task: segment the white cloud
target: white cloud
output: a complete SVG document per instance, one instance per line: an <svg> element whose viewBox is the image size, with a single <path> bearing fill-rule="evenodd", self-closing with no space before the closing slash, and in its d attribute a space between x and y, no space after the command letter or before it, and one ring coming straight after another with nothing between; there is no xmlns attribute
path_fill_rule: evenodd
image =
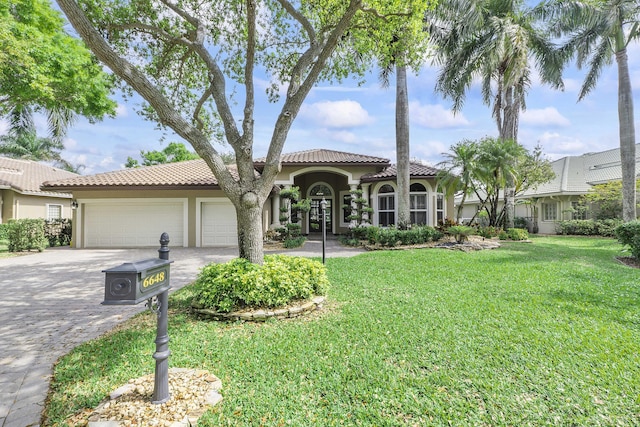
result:
<svg viewBox="0 0 640 427"><path fill-rule="evenodd" d="M302 106L299 114L302 119L316 124L321 127L333 129L345 129L364 126L373 122L373 118L369 116L368 112L358 102L350 100L344 100L340 101L324 101Z"/></svg>
<svg viewBox="0 0 640 427"><path fill-rule="evenodd" d="M329 139L337 142L349 144L353 144L357 142L358 138L353 132L345 130L338 130L336 131L326 130L320 133L324 135Z"/></svg>
<svg viewBox="0 0 640 427"><path fill-rule="evenodd" d="M125 104L118 104L116 108L116 117L127 117L128 115L128 110Z"/></svg>
<svg viewBox="0 0 640 427"><path fill-rule="evenodd" d="M541 109L529 109L521 113L521 123L536 126L554 126L565 127L570 125L570 121L559 113L555 107L548 107Z"/></svg>
<svg viewBox="0 0 640 427"><path fill-rule="evenodd" d="M452 111L445 108L440 104L434 105L422 105L418 102L415 101L410 103L409 107L410 111L411 120L420 126L428 128L450 128L455 127L468 126L470 123L462 113L454 114Z"/></svg>
<svg viewBox="0 0 640 427"><path fill-rule="evenodd" d="M589 144L578 138L567 136L554 132L544 132L538 139L538 143L541 145L546 156L553 160L567 156L578 155L591 151Z"/></svg>

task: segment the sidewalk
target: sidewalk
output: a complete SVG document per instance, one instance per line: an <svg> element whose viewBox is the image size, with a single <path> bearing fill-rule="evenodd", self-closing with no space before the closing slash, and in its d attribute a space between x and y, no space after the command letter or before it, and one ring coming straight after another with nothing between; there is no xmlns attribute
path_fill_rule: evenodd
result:
<svg viewBox="0 0 640 427"><path fill-rule="evenodd" d="M21 427L38 426L48 390L53 363L76 346L103 334L135 314L145 309L143 304L132 306L104 306L100 304L104 298L104 270L128 262L158 257L157 249L88 249L52 248L43 252L9 258L0 260L0 427ZM174 262L170 267L172 292L193 281L202 267L211 262L225 262L238 256L237 248L171 248L170 257ZM322 241L309 240L302 248L277 252L295 256L322 257ZM353 256L364 252L360 249L342 247L335 239L328 239L325 250L327 258Z"/></svg>

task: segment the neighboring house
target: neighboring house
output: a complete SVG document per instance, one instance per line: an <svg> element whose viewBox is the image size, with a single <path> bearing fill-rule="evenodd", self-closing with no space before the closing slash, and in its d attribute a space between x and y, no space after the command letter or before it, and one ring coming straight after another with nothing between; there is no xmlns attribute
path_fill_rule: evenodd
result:
<svg viewBox="0 0 640 427"><path fill-rule="evenodd" d="M5 223L12 219L39 218L50 220L72 217L71 201L73 196L68 192L62 192L43 190L40 187L43 182L71 178L79 175L33 161L0 157L0 223Z"/></svg>
<svg viewBox="0 0 640 427"><path fill-rule="evenodd" d="M622 180L620 156L620 148L600 152L565 157L551 163L555 176L554 180L516 196L516 206L515 217L521 217L526 219L530 229L545 234L554 234L556 230L556 223L563 220L580 219L588 219L589 215L577 208L583 195L587 194L594 185ZM479 208L479 200L474 194L466 199L463 210L463 217L467 220L471 218ZM636 160L636 170L640 173L640 155ZM635 149L640 153L640 143Z"/></svg>
<svg viewBox="0 0 640 427"><path fill-rule="evenodd" d="M203 160L188 161L98 174L44 183L42 188L51 191L72 192L78 207L74 214L73 233L75 247L84 248L109 247L142 247L157 246L161 232L168 232L173 247L237 246L237 232L235 208L220 189L214 176ZM263 227L264 231L281 226L279 221L281 202L278 189L298 186L302 197L311 200L311 211L301 219L303 234L312 234L320 231L320 201L327 200L327 232L335 234L346 233L353 224L342 206L351 204L351 190L360 189L374 211L372 221L374 225L388 226L395 222L397 202L394 165L387 159L357 154L319 149L281 155L282 168L276 179L273 194L264 206ZM437 190L435 180L437 170L427 166L411 165L412 218L420 223L435 225L453 209L453 198L447 203ZM263 169L265 159L256 159L255 164L257 174Z"/></svg>

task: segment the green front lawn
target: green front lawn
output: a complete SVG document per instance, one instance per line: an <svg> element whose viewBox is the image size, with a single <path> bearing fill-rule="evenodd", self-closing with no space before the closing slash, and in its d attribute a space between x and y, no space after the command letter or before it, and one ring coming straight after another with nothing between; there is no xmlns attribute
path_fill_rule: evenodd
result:
<svg viewBox="0 0 640 427"><path fill-rule="evenodd" d="M187 313L189 289L173 294L170 327L171 366L205 368L222 379L224 400L200 420L200 426L323 426L340 425L381 426L566 426L570 425L625 426L640 425L640 272L615 261L622 248L614 240L564 237L539 237L532 244L510 243L499 249L468 253L438 249L367 253L353 258L326 260L332 285L328 306L323 314L302 320L272 321L262 324L224 324L197 320ZM138 317L132 326L79 347L57 364L47 411L53 424L83 407L94 407L108 393L131 378L154 372L155 315L147 314Z"/></svg>

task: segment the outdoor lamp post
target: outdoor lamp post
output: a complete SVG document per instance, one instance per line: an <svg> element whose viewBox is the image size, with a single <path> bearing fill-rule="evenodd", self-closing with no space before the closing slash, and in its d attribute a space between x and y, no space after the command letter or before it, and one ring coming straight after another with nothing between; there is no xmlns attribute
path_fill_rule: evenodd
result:
<svg viewBox="0 0 640 427"><path fill-rule="evenodd" d="M322 263L325 264L325 257L326 235L326 212L327 202L325 198L323 197L322 201L320 202L322 218Z"/></svg>

